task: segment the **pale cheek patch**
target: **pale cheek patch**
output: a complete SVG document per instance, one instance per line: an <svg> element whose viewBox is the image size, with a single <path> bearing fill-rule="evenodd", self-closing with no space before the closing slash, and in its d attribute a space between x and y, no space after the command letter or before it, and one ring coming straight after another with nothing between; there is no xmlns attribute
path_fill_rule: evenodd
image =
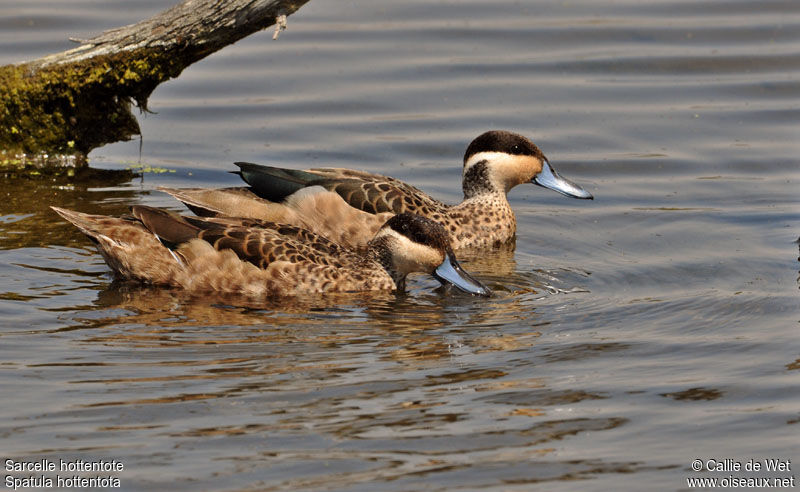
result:
<svg viewBox="0 0 800 492"><path fill-rule="evenodd" d="M383 228L376 237L387 235L391 237L390 245L394 267L398 272L406 275L413 272L430 273L444 260L444 255L440 252L432 247L417 243L389 228Z"/></svg>
<svg viewBox="0 0 800 492"><path fill-rule="evenodd" d="M481 152L472 156L467 162L464 167L464 174L472 166L481 161L485 161L489 164L490 176L492 183L497 189L501 189L507 192L514 186L528 182L542 170L542 161L536 157L528 156L511 155L501 152Z"/></svg>
<svg viewBox="0 0 800 492"><path fill-rule="evenodd" d="M540 173L543 167L543 162L538 158L531 156L517 156L513 158L514 163L509 166L509 169L513 169L509 177L509 182L516 180L516 181L512 186L529 182L538 174Z"/></svg>

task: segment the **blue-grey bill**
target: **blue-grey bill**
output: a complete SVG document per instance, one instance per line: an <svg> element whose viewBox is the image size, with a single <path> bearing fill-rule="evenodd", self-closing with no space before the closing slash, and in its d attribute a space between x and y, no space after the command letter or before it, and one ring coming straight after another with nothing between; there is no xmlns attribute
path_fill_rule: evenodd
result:
<svg viewBox="0 0 800 492"><path fill-rule="evenodd" d="M438 280L444 284L450 284L467 293L483 296L491 296L491 291L489 289L466 272L454 258L446 255L444 260L440 266L434 271L434 275Z"/></svg>
<svg viewBox="0 0 800 492"><path fill-rule="evenodd" d="M582 199L593 199L593 195L575 183L559 175L547 161L543 161L543 170L536 176L532 180L533 183L560 193L566 196Z"/></svg>

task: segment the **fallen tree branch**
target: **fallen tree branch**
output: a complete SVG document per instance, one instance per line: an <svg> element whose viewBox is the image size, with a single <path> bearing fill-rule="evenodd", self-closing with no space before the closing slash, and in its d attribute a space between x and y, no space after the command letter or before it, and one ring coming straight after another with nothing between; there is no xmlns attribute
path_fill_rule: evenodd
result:
<svg viewBox="0 0 800 492"><path fill-rule="evenodd" d="M187 0L151 18L132 25L116 28L84 41L76 48L28 62L0 67L0 163L13 163L15 156L47 153L86 154L94 148L107 143L128 139L139 133L139 126L130 109L134 100L140 109L147 110L147 98L159 84L178 75L189 65L250 34L280 22L309 0Z"/></svg>

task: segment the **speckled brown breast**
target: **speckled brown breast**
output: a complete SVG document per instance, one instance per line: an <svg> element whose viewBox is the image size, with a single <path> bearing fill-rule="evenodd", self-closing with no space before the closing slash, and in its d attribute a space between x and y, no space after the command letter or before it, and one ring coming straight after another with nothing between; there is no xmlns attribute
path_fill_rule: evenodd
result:
<svg viewBox="0 0 800 492"><path fill-rule="evenodd" d="M446 214L440 218L431 217L443 224L450 233L452 244L454 249L473 247L496 247L512 239L516 232L516 221L514 213L504 195L495 194L481 196L470 199L450 208Z"/></svg>

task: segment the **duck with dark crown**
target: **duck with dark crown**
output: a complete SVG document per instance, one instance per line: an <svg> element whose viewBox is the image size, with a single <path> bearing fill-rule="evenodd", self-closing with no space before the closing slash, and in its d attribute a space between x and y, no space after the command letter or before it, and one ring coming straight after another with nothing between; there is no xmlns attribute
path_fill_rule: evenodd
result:
<svg viewBox="0 0 800 492"><path fill-rule="evenodd" d="M592 195L580 186L558 174L538 147L525 137L508 131L488 131L470 142L463 159L462 185L464 200L455 206L444 204L411 185L390 177L347 169L325 168L302 171L242 162L234 163L241 169L237 172L248 184L250 188L198 189L159 188L180 200L198 215L247 217L294 224L314 231L338 243L356 248L363 248L386 220L394 214L410 212L438 221L449 231L454 249L498 246L516 235L516 217L507 199L507 193L518 184L533 183L573 198L592 199Z"/></svg>
<svg viewBox="0 0 800 492"><path fill-rule="evenodd" d="M131 216L115 217L93 215L52 207L57 213L76 226L93 241L108 264L120 278L195 291L229 292L257 296L283 296L312 293L382 290L404 290L406 275L416 272L431 274L443 284L451 285L472 295L490 296L490 290L462 269L453 253L447 233L441 225L429 219L408 213L395 215L379 229L364 251L355 251L337 244L312 232L295 226L250 219L185 217L148 206L132 206Z"/></svg>

